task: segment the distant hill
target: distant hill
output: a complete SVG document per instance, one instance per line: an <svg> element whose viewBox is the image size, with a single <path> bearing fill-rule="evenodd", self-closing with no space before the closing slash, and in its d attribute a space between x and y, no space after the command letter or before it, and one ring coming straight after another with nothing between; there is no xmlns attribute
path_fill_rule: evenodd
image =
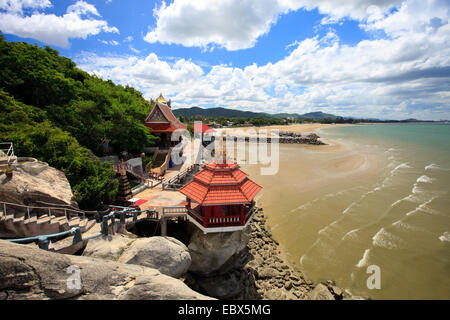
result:
<svg viewBox="0 0 450 320"><path fill-rule="evenodd" d="M287 113L271 114L259 112L243 111L219 107L215 108L208 108L206 109L198 107L192 107L188 108L174 109L173 112L175 116L192 117L199 116L211 118L212 117L239 118L256 118L260 117L267 118L309 118L317 120L322 119L328 118L332 119L336 119L338 117L336 115L319 112L313 112L302 114L292 113Z"/></svg>

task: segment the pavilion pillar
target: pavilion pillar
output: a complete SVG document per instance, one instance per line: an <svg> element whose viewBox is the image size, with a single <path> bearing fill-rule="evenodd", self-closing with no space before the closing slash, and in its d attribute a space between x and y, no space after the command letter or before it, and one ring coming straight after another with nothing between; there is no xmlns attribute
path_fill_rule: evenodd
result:
<svg viewBox="0 0 450 320"><path fill-rule="evenodd" d="M244 225L245 223L245 214L244 205L242 204L241 203L240 208L241 214L240 212L241 218L241 224Z"/></svg>
<svg viewBox="0 0 450 320"><path fill-rule="evenodd" d="M160 220L161 226L161 236L167 236L167 221L165 217L162 217L161 222Z"/></svg>

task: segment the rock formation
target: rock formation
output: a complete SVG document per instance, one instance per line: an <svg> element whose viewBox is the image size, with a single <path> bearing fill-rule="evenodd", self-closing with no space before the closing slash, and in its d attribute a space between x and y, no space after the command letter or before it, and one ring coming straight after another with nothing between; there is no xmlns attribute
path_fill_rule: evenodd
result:
<svg viewBox="0 0 450 320"><path fill-rule="evenodd" d="M180 277L186 273L191 263L191 258L186 246L175 238L169 237L159 237L141 238L135 239L118 234L114 236L104 237L90 240L83 253L83 256L91 257L131 264L154 268L158 270L163 274L176 278Z"/></svg>
<svg viewBox="0 0 450 320"><path fill-rule="evenodd" d="M186 246L175 238L169 237L152 237L148 238L140 238L135 240L123 253L117 261L129 264L135 264L154 268L165 274L175 278L178 278L185 274L191 264L191 257Z"/></svg>
<svg viewBox="0 0 450 320"><path fill-rule="evenodd" d="M189 242L188 248L192 258L192 262L189 271L202 276L209 276L213 274L218 274L226 272L228 267L232 266L241 251L246 248L249 238L246 230L233 232L204 234L201 230L195 228Z"/></svg>
<svg viewBox="0 0 450 320"><path fill-rule="evenodd" d="M321 299L343 299L352 298L331 281L321 284L314 285L303 273L290 264L282 257L279 245L265 225L266 219L261 209L254 217L246 231L236 233L203 235L200 231L192 235L191 242L188 247L192 256L192 264L185 282L195 290L220 299L252 299L285 300L308 299L312 300Z"/></svg>
<svg viewBox="0 0 450 320"><path fill-rule="evenodd" d="M66 255L48 252L31 246L14 244L0 239L0 292L0 299L104 299L133 300L160 299L211 299L192 290L179 280L160 273L158 270L152 268L97 259L89 257Z"/></svg>
<svg viewBox="0 0 450 320"><path fill-rule="evenodd" d="M21 164L16 166L13 177L9 179L5 174L0 175L0 199L7 202L29 205L43 206L38 201L57 204L63 204L77 206L77 204L74 200L70 185L64 173L61 171L49 166L45 163L38 161Z"/></svg>

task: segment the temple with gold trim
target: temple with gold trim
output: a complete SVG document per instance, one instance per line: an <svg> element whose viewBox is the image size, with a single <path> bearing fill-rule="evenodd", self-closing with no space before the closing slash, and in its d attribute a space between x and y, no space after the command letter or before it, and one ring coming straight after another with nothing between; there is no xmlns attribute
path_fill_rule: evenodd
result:
<svg viewBox="0 0 450 320"><path fill-rule="evenodd" d="M182 123L176 118L172 112L171 107L171 101L166 101L162 94L156 99L155 104L153 108L150 113L145 120L144 125L150 129L150 134L160 137L160 147L169 147L179 142L172 142L170 139L173 132L178 129L187 129L186 125Z"/></svg>

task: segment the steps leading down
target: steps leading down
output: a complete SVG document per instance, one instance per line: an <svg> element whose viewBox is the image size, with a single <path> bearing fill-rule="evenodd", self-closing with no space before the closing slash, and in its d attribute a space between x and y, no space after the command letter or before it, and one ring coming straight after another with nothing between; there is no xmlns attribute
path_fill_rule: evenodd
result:
<svg viewBox="0 0 450 320"><path fill-rule="evenodd" d="M0 238L23 238L63 232L79 226L82 233L88 231L96 223L95 220L90 220L86 217L72 217L68 219L64 216L58 217L51 215L44 215L38 216L34 215L29 218L23 214L9 214L5 216L3 214L3 211L0 212Z"/></svg>

